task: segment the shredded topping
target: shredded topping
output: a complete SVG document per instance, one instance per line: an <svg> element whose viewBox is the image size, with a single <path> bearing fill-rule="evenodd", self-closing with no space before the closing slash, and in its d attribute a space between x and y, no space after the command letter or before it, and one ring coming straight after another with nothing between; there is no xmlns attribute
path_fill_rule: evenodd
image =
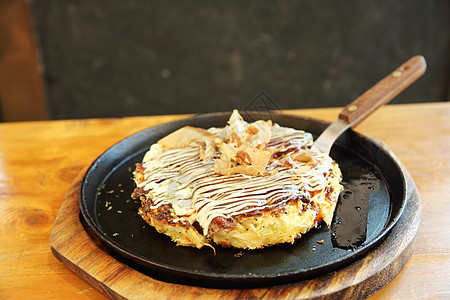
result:
<svg viewBox="0 0 450 300"><path fill-rule="evenodd" d="M165 204L171 204L177 216L191 222L197 221L203 229L203 234L207 234L212 220L218 216L227 218L268 208L284 203L294 198L312 199L313 195L327 189L327 179L333 168L333 160L315 147L311 133L280 126L269 121L259 120L250 124L243 120L236 109L231 116L226 127L205 129L190 127L184 127L172 133L151 146L143 159L144 179L138 185L152 202L152 209Z"/></svg>

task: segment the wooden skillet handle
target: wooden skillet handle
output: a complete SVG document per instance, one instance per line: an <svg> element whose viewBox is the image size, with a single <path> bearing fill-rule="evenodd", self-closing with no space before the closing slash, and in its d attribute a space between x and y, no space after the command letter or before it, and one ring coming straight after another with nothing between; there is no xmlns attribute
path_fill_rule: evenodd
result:
<svg viewBox="0 0 450 300"><path fill-rule="evenodd" d="M423 56L419 55L411 58L360 96L341 111L339 118L340 119L348 123L352 127L357 125L377 109L391 100L412 83L425 73L426 67L426 62Z"/></svg>

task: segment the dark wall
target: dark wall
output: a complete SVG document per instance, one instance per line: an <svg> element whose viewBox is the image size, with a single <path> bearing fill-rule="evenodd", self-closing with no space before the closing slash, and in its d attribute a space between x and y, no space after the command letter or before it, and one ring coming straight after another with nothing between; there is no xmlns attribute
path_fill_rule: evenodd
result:
<svg viewBox="0 0 450 300"><path fill-rule="evenodd" d="M428 62L428 70L424 77L393 101L397 103L447 100L450 68L450 2L445 0L373 1L237 1L166 1L36 0L32 4L45 74L50 114L54 119L222 111L234 108L242 109L263 89L280 108L293 108L342 106L349 102L413 55L423 54Z"/></svg>

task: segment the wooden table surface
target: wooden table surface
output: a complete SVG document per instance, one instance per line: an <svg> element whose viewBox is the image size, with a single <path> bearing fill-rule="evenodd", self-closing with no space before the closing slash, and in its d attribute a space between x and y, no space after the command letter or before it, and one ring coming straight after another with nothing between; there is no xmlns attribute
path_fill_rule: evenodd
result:
<svg viewBox="0 0 450 300"><path fill-rule="evenodd" d="M177 115L122 118L4 123L0 125L0 299L7 299L73 299L104 299L104 296L70 271L51 254L49 239L53 224L65 194L71 183L79 172L110 146L123 138L148 127L184 117ZM441 103L390 105L383 107L358 127L356 131L382 140L391 148L409 171L417 186L421 198L422 210L422 219L413 255L398 275L385 287L370 299L450 299L450 107L450 103ZM287 111L291 113L331 121L337 119L338 108Z"/></svg>

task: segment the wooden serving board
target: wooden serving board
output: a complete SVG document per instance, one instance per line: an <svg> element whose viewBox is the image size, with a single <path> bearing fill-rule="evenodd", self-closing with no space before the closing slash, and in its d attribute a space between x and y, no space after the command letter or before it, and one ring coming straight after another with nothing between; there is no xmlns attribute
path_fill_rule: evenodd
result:
<svg viewBox="0 0 450 300"><path fill-rule="evenodd" d="M365 257L344 268L313 279L284 285L263 288L247 289L214 289L168 283L154 279L120 262L111 256L94 242L85 230L80 221L78 200L80 185L86 170L82 171L73 182L64 199L55 221L51 234L50 243L53 254L59 260L68 268L91 285L111 298L122 299L203 299L211 298L232 299L256 298L261 299L286 298L306 299L315 298L327 298L331 296L338 298L365 298L371 296L392 280L400 271L410 257L413 251L415 238L418 231L421 215L421 207L419 195L416 187L407 170L403 167L403 171L407 179L407 204L401 218L384 242L373 250Z"/></svg>

